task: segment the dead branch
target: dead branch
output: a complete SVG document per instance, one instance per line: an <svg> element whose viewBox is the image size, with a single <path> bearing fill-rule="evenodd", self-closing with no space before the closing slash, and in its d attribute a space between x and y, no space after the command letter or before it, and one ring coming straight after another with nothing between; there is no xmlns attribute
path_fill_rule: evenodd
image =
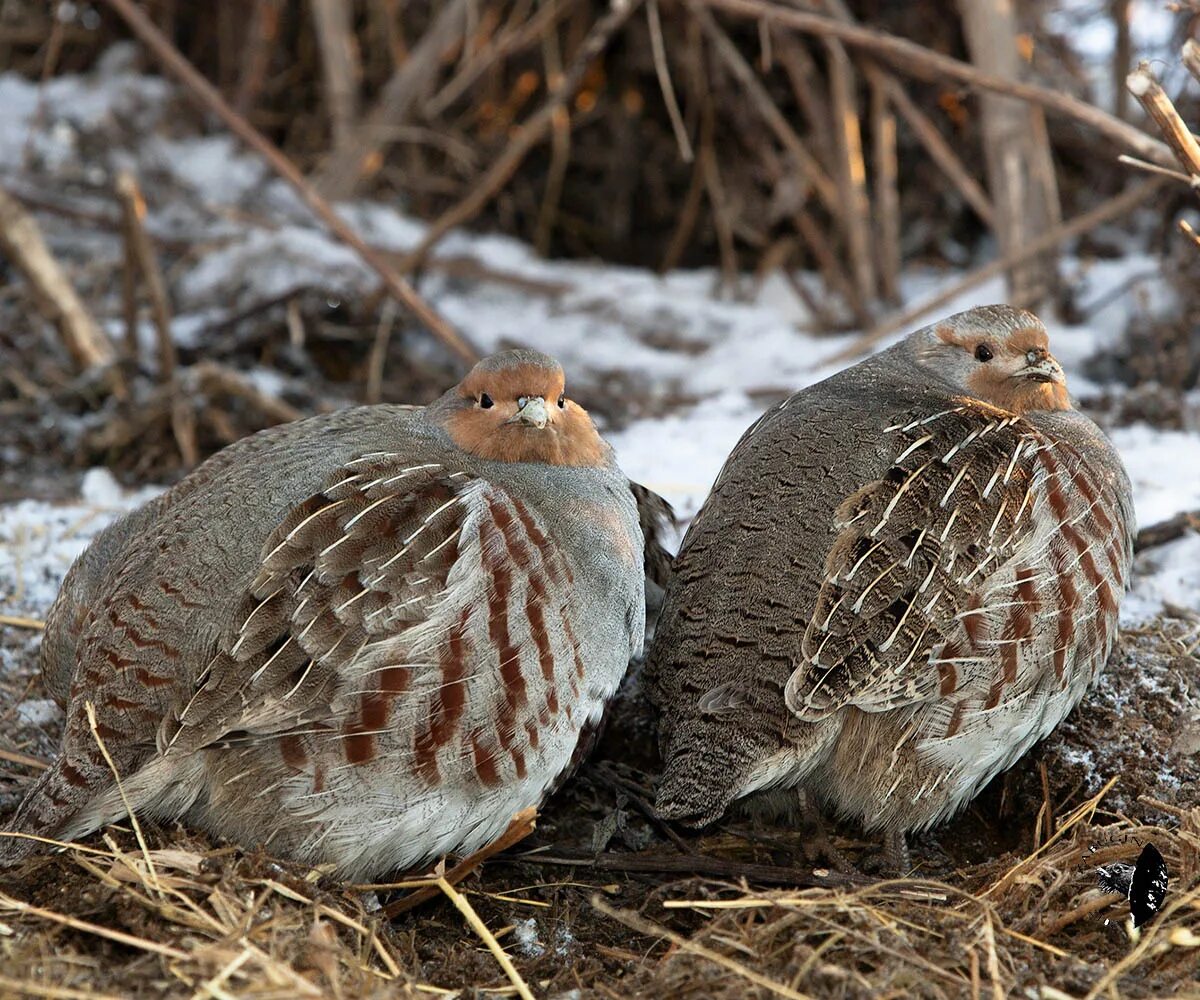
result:
<svg viewBox="0 0 1200 1000"><path fill-rule="evenodd" d="M272 51L279 37L280 16L286 0L255 0L248 30L248 38L242 55L241 70L233 106L240 114L247 115L264 85L269 69Z"/></svg>
<svg viewBox="0 0 1200 1000"><path fill-rule="evenodd" d="M321 168L315 185L322 195L335 200L348 197L396 128L406 123L431 86L445 52L463 32L466 24L468 4L465 0L450 0L440 11L421 39L382 90L374 107L359 126L338 145Z"/></svg>
<svg viewBox="0 0 1200 1000"><path fill-rule="evenodd" d="M901 222L898 183L898 163L896 118L887 94L887 81L868 74L870 93L870 118L873 149L875 201L875 215L879 238L875 243L881 295L890 303L895 304L900 301L899 278L901 259L900 240Z"/></svg>
<svg viewBox="0 0 1200 1000"><path fill-rule="evenodd" d="M1061 224L1025 246L971 272L945 289L913 307L895 314L865 333L844 349L821 361L821 366L846 363L863 355L875 344L894 333L911 326L917 320L943 307L965 293L1014 266L1125 214L1163 187L1165 180L1153 177L1108 200L1068 222ZM1027 305L1031 303L1016 301L1014 305Z"/></svg>
<svg viewBox="0 0 1200 1000"><path fill-rule="evenodd" d="M842 217L837 186L810 152L772 100L757 73L746 61L737 47L702 4L704 0L688 0L689 7L720 58L742 85L758 113L793 160L801 176L813 189L824 206L837 217Z"/></svg>
<svg viewBox="0 0 1200 1000"><path fill-rule="evenodd" d="M833 132L838 153L836 175L844 229L847 239L847 251L857 294L864 302L875 299L874 261L872 257L871 208L867 191L867 174L863 153L861 131L855 96L856 83L854 70L844 47L837 40L827 39L830 109L834 124Z"/></svg>
<svg viewBox="0 0 1200 1000"><path fill-rule="evenodd" d="M176 351L171 332L170 311L165 283L154 251L143 224L146 213L145 202L135 178L127 171L121 171L117 177L115 187L122 211L124 236L126 244L126 280L131 284L125 295L135 294L136 274L140 273L148 295L157 338L160 377L165 383L173 378L176 366ZM134 328L136 332L136 297L133 303ZM136 357L136 341L130 345L132 356ZM130 304L127 297L126 307L128 324Z"/></svg>
<svg viewBox="0 0 1200 1000"><path fill-rule="evenodd" d="M45 317L57 327L73 360L82 369L100 368L111 364L116 356L114 345L93 319L47 246L33 217L7 192L0 188L0 248L29 284L38 307Z"/></svg>
<svg viewBox="0 0 1200 1000"><path fill-rule="evenodd" d="M420 264L434 245L450 230L474 218L509 180L526 155L544 136L551 126L556 114L577 91L590 64L607 46L612 37L640 4L642 0L617 0L607 14L595 23L577 50L570 66L539 109L518 128L515 135L491 167L460 202L446 211L430 225L425 235L408 257L406 271Z"/></svg>
<svg viewBox="0 0 1200 1000"><path fill-rule="evenodd" d="M1147 65L1143 63L1126 78L1126 87L1140 103L1155 123L1173 154L1175 160L1189 176L1200 177L1200 145Z"/></svg>
<svg viewBox="0 0 1200 1000"><path fill-rule="evenodd" d="M667 63L666 54L657 0L647 0L647 18L655 70L672 129L683 161L690 164L693 160L694 154L678 103Z"/></svg>
<svg viewBox="0 0 1200 1000"><path fill-rule="evenodd" d="M256 152L294 189L313 212L337 238L354 250L381 279L386 289L411 311L431 332L462 360L472 364L478 357L477 351L426 303L421 296L374 251L357 234L332 208L282 152L229 105L220 94L175 47L132 0L105 0L130 28L203 105L218 116L238 137Z"/></svg>
<svg viewBox="0 0 1200 1000"><path fill-rule="evenodd" d="M349 140L358 115L358 88L361 75L357 43L352 24L352 13L345 0L311 0L311 8L324 77L324 93L330 120L333 149L340 150Z"/></svg>
<svg viewBox="0 0 1200 1000"><path fill-rule="evenodd" d="M864 57L863 67L869 81L884 91L889 102L904 119L935 164L939 167L979 217L990 229L994 229L995 219L990 199L931 120L917 105L901 82L871 59ZM830 13L838 20L848 24L858 24L843 0L825 0Z"/></svg>
<svg viewBox="0 0 1200 1000"><path fill-rule="evenodd" d="M1166 166L1173 165L1170 148L1153 137L1094 106L1057 90L1022 81L1013 81L982 72L964 62L941 54L903 38L829 18L779 6L766 0L695 0L712 8L754 19L765 19L782 26L806 33L837 38L847 45L872 53L906 74L929 81L947 79L1025 100L1081 122L1107 138L1132 150L1147 160Z"/></svg>
<svg viewBox="0 0 1200 1000"><path fill-rule="evenodd" d="M243 376L230 368L214 362L204 361L187 370L198 386L210 393L222 392L245 400L255 407L272 423L287 423L305 416L302 412L284 401L259 389Z"/></svg>
<svg viewBox="0 0 1200 1000"><path fill-rule="evenodd" d="M1172 542L1190 532L1200 532L1200 510L1180 512L1164 521L1140 529L1135 537L1134 550L1137 553Z"/></svg>
<svg viewBox="0 0 1200 1000"><path fill-rule="evenodd" d="M983 93L980 98L982 141L989 193L996 208L994 231L1003 255L1023 247L1061 222L1061 212L1042 109L1025 101L995 93ZM1014 5L1006 0L957 0L966 42L974 64L996 78L1018 83L1025 69L1017 45L1018 25ZM1033 303L1043 300L1057 285L1057 254L1051 251L1013 267L1006 274L1009 299Z"/></svg>
<svg viewBox="0 0 1200 1000"><path fill-rule="evenodd" d="M601 854L572 855L567 853L543 854L533 852L529 854L510 858L534 864L645 874L712 877L734 881L745 879L750 883L764 885L780 885L802 888L852 888L875 884L878 880L855 873L845 873L825 869L795 868L745 862L699 854L629 854L612 852Z"/></svg>

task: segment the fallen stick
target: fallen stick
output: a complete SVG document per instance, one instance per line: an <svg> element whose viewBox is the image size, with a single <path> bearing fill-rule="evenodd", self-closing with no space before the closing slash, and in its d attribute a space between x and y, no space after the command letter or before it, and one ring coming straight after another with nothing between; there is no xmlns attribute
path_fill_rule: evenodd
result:
<svg viewBox="0 0 1200 1000"><path fill-rule="evenodd" d="M864 354L875 344L894 333L908 327L918 319L944 306L966 292L1019 264L1124 214L1151 196L1167 182L1157 177L1145 181L1046 233L1014 252L997 259L971 272L960 280L916 305L893 315L865 333L844 349L820 361L818 367L847 362ZM1013 305L1025 305L1019 301Z"/></svg>
<svg viewBox="0 0 1200 1000"><path fill-rule="evenodd" d="M115 346L93 319L47 246L33 217L7 192L0 188L0 249L28 282L38 307L45 317L57 327L72 358L81 369L108 367L116 358Z"/></svg>
<svg viewBox="0 0 1200 1000"><path fill-rule="evenodd" d="M478 359L478 352L449 324L432 309L407 281L395 272L334 210L281 151L229 105L217 90L175 47L132 0L105 0L164 65L209 110L218 116L230 130L262 157L297 193L310 209L338 239L354 250L359 256L381 279L386 289L413 313L435 336L461 359L469 364Z"/></svg>
<svg viewBox="0 0 1200 1000"><path fill-rule="evenodd" d="M1200 510L1181 512L1166 520L1146 527L1139 530L1134 540L1134 552L1139 553L1148 549L1166 544L1179 538L1190 532L1200 532Z"/></svg>
<svg viewBox="0 0 1200 1000"><path fill-rule="evenodd" d="M682 876L704 876L728 880L744 879L752 883L803 888L856 888L875 884L878 880L865 876L824 869L791 868L744 862L696 854L668 855L611 853L595 855L544 855L532 852L524 855L510 856L508 860L531 864L595 869L601 871Z"/></svg>
<svg viewBox="0 0 1200 1000"><path fill-rule="evenodd" d="M907 75L931 81L944 78L1031 102L1084 123L1106 137L1133 150L1145 159L1163 166L1173 166L1175 162L1168 147L1145 132L1086 102L1057 90L1035 84L1011 80L982 72L969 64L941 54L906 39L823 16L795 10L761 0L702 0L707 6L757 20L762 19L806 33L837 38L845 44L874 54Z"/></svg>

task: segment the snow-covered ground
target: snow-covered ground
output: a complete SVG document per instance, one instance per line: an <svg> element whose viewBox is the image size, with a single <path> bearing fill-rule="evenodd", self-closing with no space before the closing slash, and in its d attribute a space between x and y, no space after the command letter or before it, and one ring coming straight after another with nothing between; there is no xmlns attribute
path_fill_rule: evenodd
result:
<svg viewBox="0 0 1200 1000"><path fill-rule="evenodd" d="M782 280L751 290L748 278L738 302L720 296L711 271L677 272L664 277L634 268L539 260L528 247L508 238L455 233L437 251L442 260L470 258L492 276L453 279L433 266L419 290L483 352L519 342L557 355L577 385L607 388L606 398L629 397L633 419L609 435L628 474L664 494L685 517L694 514L731 447L771 398L821 379L835 370L823 361L845 348L854 336L818 337L807 331L805 310ZM356 256L318 228L293 194L225 136L182 136L177 122L163 138L174 94L168 85L131 71L130 50L118 45L91 78L56 78L42 89L16 76L0 75L0 180L36 177L42 189L61 183L103 184L118 167L129 166L175 195L149 208L154 231L217 244L176 280L176 332L183 343L211 320L214 301L232 311L297 287L318 287L331 296L359 296L374 288L372 277ZM0 614L42 617L71 561L104 524L149 495L123 493L104 471L87 476L80 502L58 506L29 500L0 507ZM1200 506L1200 433L1132 425L1111 432L1133 479L1139 521L1146 525ZM1146 621L1169 604L1200 609L1200 538L1190 536L1146 554L1124 611L1126 623ZM1132 293L1099 308L1085 328L1049 321L1053 345L1079 397L1122 390L1089 382L1083 364L1117 338L1134 307ZM374 245L403 251L419 239L423 227L392 206L362 201L342 207L346 215ZM1085 262L1068 258L1065 267L1085 302L1154 267L1154 259L1133 251L1122 259ZM917 302L960 277L955 273L912 272L902 282L906 301ZM1004 299L998 280L961 297L939 314ZM1141 284L1139 310L1154 310L1169 301L1168 291L1153 278ZM118 253L119 246L97 241L97 254Z"/></svg>

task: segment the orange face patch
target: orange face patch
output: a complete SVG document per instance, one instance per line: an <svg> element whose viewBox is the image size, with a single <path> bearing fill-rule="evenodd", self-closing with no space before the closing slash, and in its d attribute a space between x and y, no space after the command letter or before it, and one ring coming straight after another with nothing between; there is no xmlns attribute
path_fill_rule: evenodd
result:
<svg viewBox="0 0 1200 1000"><path fill-rule="evenodd" d="M1000 369L992 369L982 365L979 370L967 377L967 387L977 398L1020 416L1028 411L1070 409L1071 405L1066 386L1060 383L1042 382L1011 375Z"/></svg>
<svg viewBox="0 0 1200 1000"><path fill-rule="evenodd" d="M475 370L458 386L458 394L469 406L451 413L444 424L454 443L465 451L484 459L509 462L530 462L581 467L598 467L606 464L609 451L584 408L564 397L564 379L561 370L533 365L520 365L498 371ZM538 397L544 400L547 422L543 428L517 420L522 400Z"/></svg>
<svg viewBox="0 0 1200 1000"><path fill-rule="evenodd" d="M1048 353L1048 339L1045 331L1035 326L1015 330L1002 337L990 336L983 332L959 332L948 326L939 326L934 333L945 344L962 349L972 355L980 345L985 345L994 353L994 361L981 363L966 379L966 386L975 398L1018 415L1031 411L1071 409L1071 405L1066 386L1058 382L1045 382L1021 376L1018 370L1025 366L1027 353L1034 350Z"/></svg>

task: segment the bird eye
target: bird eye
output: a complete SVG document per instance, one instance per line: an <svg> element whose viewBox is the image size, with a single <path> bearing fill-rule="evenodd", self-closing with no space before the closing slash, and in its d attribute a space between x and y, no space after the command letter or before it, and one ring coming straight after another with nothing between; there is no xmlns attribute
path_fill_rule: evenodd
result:
<svg viewBox="0 0 1200 1000"><path fill-rule="evenodd" d="M993 359L994 354L990 347L986 344L981 343L975 348L974 355L976 360L986 363Z"/></svg>
<svg viewBox="0 0 1200 1000"><path fill-rule="evenodd" d="M482 393L479 398L478 403L479 406L484 409L491 408L494 404L492 398L486 393Z"/></svg>
<svg viewBox="0 0 1200 1000"><path fill-rule="evenodd" d="M565 407L565 393L560 395L557 401L557 404L560 409Z"/></svg>

